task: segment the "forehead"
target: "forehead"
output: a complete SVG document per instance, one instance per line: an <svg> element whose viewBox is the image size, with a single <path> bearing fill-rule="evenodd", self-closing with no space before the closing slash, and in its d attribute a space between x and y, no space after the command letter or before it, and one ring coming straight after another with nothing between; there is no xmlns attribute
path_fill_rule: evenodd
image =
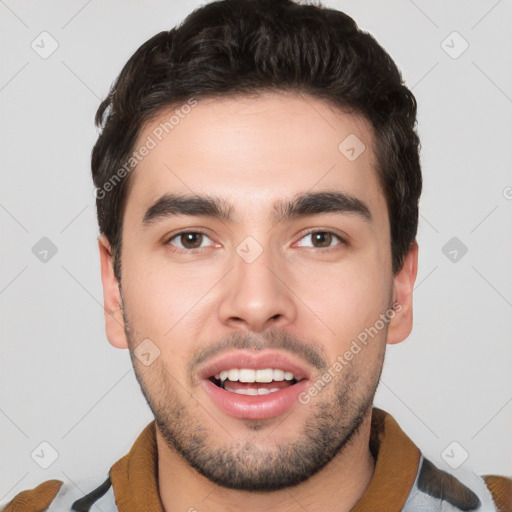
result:
<svg viewBox="0 0 512 512"><path fill-rule="evenodd" d="M255 96L226 97L188 102L162 111L142 128L135 148L136 152L146 145L148 149L133 172L127 204L126 215L142 217L146 208L165 193L196 194L207 194L225 198L248 216L261 215L261 207L271 209L277 200L292 196L297 193L315 190L338 190L365 200L374 209L385 208L385 201L377 176L373 133L370 123L362 117L342 112L323 101L305 95L288 93L266 93Z"/></svg>

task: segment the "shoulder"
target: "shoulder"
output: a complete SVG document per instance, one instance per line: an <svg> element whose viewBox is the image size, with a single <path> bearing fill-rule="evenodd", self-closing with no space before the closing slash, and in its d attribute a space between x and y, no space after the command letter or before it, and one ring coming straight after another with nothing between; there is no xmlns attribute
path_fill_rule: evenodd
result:
<svg viewBox="0 0 512 512"><path fill-rule="evenodd" d="M414 512L418 510L427 510L449 512L463 511L482 512L512 512L512 479L508 477L495 475L488 475L480 476L469 469L460 468L447 470L442 470L422 455L416 479L402 512Z"/></svg>
<svg viewBox="0 0 512 512"><path fill-rule="evenodd" d="M105 475L72 482L63 482L59 480L49 480L44 482L32 489L23 491L18 494L7 504L0 508L0 512L42 512L47 510L51 512L62 512L72 510L89 510L93 505L97 505L102 512L110 512L117 511L113 489L110 480L110 475L105 479Z"/></svg>
<svg viewBox="0 0 512 512"><path fill-rule="evenodd" d="M64 482L54 479L43 482L33 489L25 490L16 495L11 501L4 505L0 505L0 512L36 512L46 510L50 505L61 488Z"/></svg>
<svg viewBox="0 0 512 512"><path fill-rule="evenodd" d="M512 478L510 477L499 475L483 475L482 478L490 492L498 512L512 511Z"/></svg>

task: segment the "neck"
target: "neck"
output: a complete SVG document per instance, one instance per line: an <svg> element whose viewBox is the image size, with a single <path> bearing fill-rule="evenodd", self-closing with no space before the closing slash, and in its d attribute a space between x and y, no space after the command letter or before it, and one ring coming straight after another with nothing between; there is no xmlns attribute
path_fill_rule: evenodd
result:
<svg viewBox="0 0 512 512"><path fill-rule="evenodd" d="M364 493L370 482L375 468L375 462L369 448L369 440L372 414L371 407L359 429L341 452L328 465L304 482L294 487L268 493L241 491L221 487L211 482L189 466L181 456L169 448L157 428L158 466L158 482L160 496L165 512L186 511L214 512L219 510L234 511L272 510L276 512L301 512L305 510L309 512L331 510L339 512L347 512L351 510Z"/></svg>

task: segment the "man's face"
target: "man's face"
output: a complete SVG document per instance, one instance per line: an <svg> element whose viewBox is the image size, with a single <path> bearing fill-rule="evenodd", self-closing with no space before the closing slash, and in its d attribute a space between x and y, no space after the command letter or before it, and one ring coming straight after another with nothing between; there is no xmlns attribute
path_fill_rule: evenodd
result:
<svg viewBox="0 0 512 512"><path fill-rule="evenodd" d="M154 414L161 442L207 478L225 487L268 491L296 484L312 476L342 450L369 413L383 363L388 324L374 328L381 314L388 312L394 299L390 233L386 201L376 175L372 133L367 121L334 110L322 101L297 95L269 95L201 101L158 141L159 128L174 112L164 112L145 127L138 140L139 147L151 138L157 142L135 170L125 213L122 240L122 298L126 340L141 388ZM173 205L152 206L165 195L206 196L229 204L230 218L194 213L199 201L178 215ZM283 371L291 371L294 380L279 380L269 383L224 382L222 389L214 376L239 367L250 380L257 369L274 368L270 378L283 379ZM295 215L288 215L284 205L304 194L314 194ZM373 327L372 335L350 359L344 356L362 332ZM350 135L352 144L359 139L367 148L354 160L351 149L337 147ZM134 357L134 350L146 339L150 359L160 353L149 365ZM322 386L321 376L331 368L332 379ZM333 370L336 361L343 362L343 369ZM319 392L308 393L316 382Z"/></svg>

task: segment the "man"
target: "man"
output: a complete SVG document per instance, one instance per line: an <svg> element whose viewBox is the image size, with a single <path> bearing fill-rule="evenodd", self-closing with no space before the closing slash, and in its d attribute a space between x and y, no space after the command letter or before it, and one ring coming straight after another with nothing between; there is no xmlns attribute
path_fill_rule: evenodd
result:
<svg viewBox="0 0 512 512"><path fill-rule="evenodd" d="M102 484L88 488L85 496L72 485L54 479L17 495L3 510L52 510L187 511L260 510L287 511L495 511L512 510L512 479L505 477L447 473L426 459L389 414L372 406L383 364L386 344L400 343L412 329L412 292L417 270L418 247L415 241L421 185L415 100L388 54L346 14L319 6L294 4L291 0L225 0L200 7L177 28L152 37L131 57L97 111L96 120L102 130L92 154L92 172L96 188L100 252L107 338L115 348L128 348L139 384L155 418L142 432L128 454L103 473Z"/></svg>

